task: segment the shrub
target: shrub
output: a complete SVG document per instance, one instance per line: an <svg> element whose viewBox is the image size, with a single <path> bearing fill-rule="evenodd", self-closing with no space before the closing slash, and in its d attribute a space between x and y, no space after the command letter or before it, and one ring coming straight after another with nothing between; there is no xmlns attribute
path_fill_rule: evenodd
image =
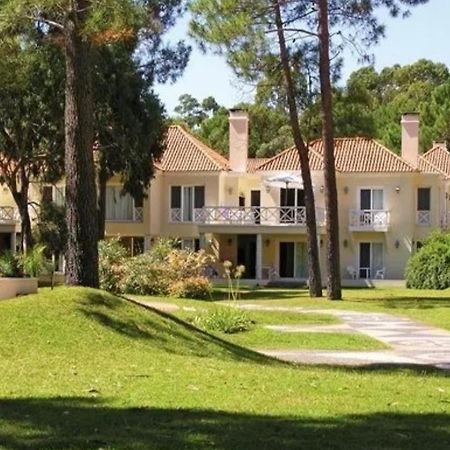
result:
<svg viewBox="0 0 450 450"><path fill-rule="evenodd" d="M172 282L167 275L167 268L165 262L155 261L151 254L143 254L132 258L129 258L125 261L121 286L123 292L130 294L143 295L158 295L165 296L169 294L170 288Z"/></svg>
<svg viewBox="0 0 450 450"><path fill-rule="evenodd" d="M45 254L46 248L44 245L36 245L33 247L24 254L17 256L20 265L22 266L24 274L30 277L37 277L45 271L49 269L51 265L50 261L46 258Z"/></svg>
<svg viewBox="0 0 450 450"><path fill-rule="evenodd" d="M424 246L414 255L409 260L406 270L407 287L421 289L445 289L450 287L450 233L433 233L424 243Z"/></svg>
<svg viewBox="0 0 450 450"><path fill-rule="evenodd" d="M0 257L0 276L4 277L8 277L17 278L24 276L22 270L18 257L8 250L3 253Z"/></svg>
<svg viewBox="0 0 450 450"><path fill-rule="evenodd" d="M220 307L214 309L203 315L197 316L194 319L193 323L200 328L210 331L216 331L228 334L232 334L247 331L252 327L252 322L244 311L242 311L234 307Z"/></svg>
<svg viewBox="0 0 450 450"><path fill-rule="evenodd" d="M177 292L173 294L185 298L206 298L210 296L211 290L209 283L203 276L206 267L212 259L204 251L196 252L173 248L178 241L162 239L157 241L151 251L134 257L127 257L126 250L117 238L100 242L99 248L100 262L100 287L111 292L141 295L157 295L164 296Z"/></svg>
<svg viewBox="0 0 450 450"><path fill-rule="evenodd" d="M174 283L171 287L170 290L171 295L181 298L198 299L202 300L211 299L212 293L212 288L211 284L207 278L203 277L192 277Z"/></svg>
<svg viewBox="0 0 450 450"><path fill-rule="evenodd" d="M127 254L126 250L120 242L119 238L115 238L113 239L103 240L99 242L99 271L100 287L105 290L116 293L122 292L122 279L124 275L124 266Z"/></svg>

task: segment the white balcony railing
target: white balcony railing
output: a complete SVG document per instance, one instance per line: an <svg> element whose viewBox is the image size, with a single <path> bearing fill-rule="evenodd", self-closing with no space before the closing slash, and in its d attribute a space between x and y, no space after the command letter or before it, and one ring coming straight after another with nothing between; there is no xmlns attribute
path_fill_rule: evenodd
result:
<svg viewBox="0 0 450 450"><path fill-rule="evenodd" d="M205 207L198 209L194 209L192 216L193 220L187 220L181 209L177 208L170 210L170 221L174 223L193 222L198 224L219 225L251 225L274 226L306 226L306 207ZM316 208L316 221L319 226L325 226L325 211L321 208Z"/></svg>
<svg viewBox="0 0 450 450"><path fill-rule="evenodd" d="M350 210L349 227L351 231L385 231L389 228L390 222L390 212L386 210Z"/></svg>
<svg viewBox="0 0 450 450"><path fill-rule="evenodd" d="M416 214L416 224L419 226L430 226L431 224L431 211L427 210L418 210Z"/></svg>
<svg viewBox="0 0 450 450"><path fill-rule="evenodd" d="M118 216L114 215L110 216L107 215L106 220L108 222L133 222L142 223L144 219L143 207L134 207L131 216L130 214Z"/></svg>
<svg viewBox="0 0 450 450"><path fill-rule="evenodd" d="M0 223L5 223L18 222L19 220L19 215L17 209L13 207L7 206L4 206L0 207Z"/></svg>

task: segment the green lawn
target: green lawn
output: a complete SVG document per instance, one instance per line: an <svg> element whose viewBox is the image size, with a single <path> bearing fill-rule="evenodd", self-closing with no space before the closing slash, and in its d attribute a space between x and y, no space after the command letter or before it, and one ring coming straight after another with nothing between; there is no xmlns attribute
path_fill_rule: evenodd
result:
<svg viewBox="0 0 450 450"><path fill-rule="evenodd" d="M337 333L283 332L276 330L267 329L265 325L330 325L342 323L339 319L331 315L322 314L268 311L245 311L246 314L254 324L250 330L234 334L214 333L218 337L242 346L257 349L309 349L332 350L375 350L387 348L383 343L367 336L357 333ZM208 304L190 301L190 306L195 307L198 312L180 310L173 314L191 323L197 314L205 314L209 309L218 307L214 304Z"/></svg>
<svg viewBox="0 0 450 450"><path fill-rule="evenodd" d="M290 449L448 449L450 440L450 378L447 373L401 368L350 369L294 366L278 362L200 331L178 318L144 309L95 290L60 288L53 291L44 290L38 295L0 302L0 447L10 449L177 449L228 449L233 450Z"/></svg>

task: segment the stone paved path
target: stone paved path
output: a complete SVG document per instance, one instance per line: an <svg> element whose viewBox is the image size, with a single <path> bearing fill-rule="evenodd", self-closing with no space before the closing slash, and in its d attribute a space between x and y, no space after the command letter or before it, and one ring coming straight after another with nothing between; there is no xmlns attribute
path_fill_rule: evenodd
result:
<svg viewBox="0 0 450 450"><path fill-rule="evenodd" d="M253 310L282 311L304 313L319 313L333 315L341 319L350 331L363 333L390 346L393 350L352 352L347 351L265 350L261 348L260 352L286 360L305 363L355 365L384 364L405 364L430 365L440 368L450 370L450 332L445 330L419 323L407 318L394 316L384 313L375 313L325 309L311 309L299 307L268 307L252 304L240 305L242 309Z"/></svg>

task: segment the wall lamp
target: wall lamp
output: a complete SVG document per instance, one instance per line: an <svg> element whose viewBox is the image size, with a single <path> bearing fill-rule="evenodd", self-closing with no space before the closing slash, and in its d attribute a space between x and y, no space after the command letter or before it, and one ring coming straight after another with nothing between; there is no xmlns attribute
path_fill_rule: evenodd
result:
<svg viewBox="0 0 450 450"><path fill-rule="evenodd" d="M344 186L343 190L345 194L348 194L349 190L348 186Z"/></svg>
<svg viewBox="0 0 450 450"><path fill-rule="evenodd" d="M270 185L266 185L265 188L266 193L270 193L271 187L270 189Z"/></svg>
<svg viewBox="0 0 450 450"><path fill-rule="evenodd" d="M348 246L348 240L346 239L344 239L343 244L343 245L346 249Z"/></svg>
<svg viewBox="0 0 450 450"><path fill-rule="evenodd" d="M396 186L395 189L396 193L399 194L400 192L400 186Z"/></svg>
<svg viewBox="0 0 450 450"><path fill-rule="evenodd" d="M266 239L265 242L266 247L269 247L271 242L270 239Z"/></svg>
<svg viewBox="0 0 450 450"><path fill-rule="evenodd" d="M400 241L397 239L394 244L394 245L397 250L400 246Z"/></svg>
<svg viewBox="0 0 450 450"><path fill-rule="evenodd" d="M232 238L228 238L227 242L228 246L232 246L233 242L233 239Z"/></svg>
<svg viewBox="0 0 450 450"><path fill-rule="evenodd" d="M324 187L322 184L320 187L320 193L323 193L324 191Z"/></svg>

